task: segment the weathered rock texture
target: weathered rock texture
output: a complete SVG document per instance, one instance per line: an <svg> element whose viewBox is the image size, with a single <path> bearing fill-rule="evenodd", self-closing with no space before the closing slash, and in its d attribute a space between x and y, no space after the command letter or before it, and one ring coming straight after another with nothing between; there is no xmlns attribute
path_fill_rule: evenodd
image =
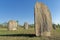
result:
<svg viewBox="0 0 60 40"><path fill-rule="evenodd" d="M8 23L8 30L17 30L17 22L13 20L10 20Z"/></svg>
<svg viewBox="0 0 60 40"><path fill-rule="evenodd" d="M36 36L44 36L42 35L46 36L50 36L51 35L52 25L52 20L50 12L47 6L42 3L37 2L34 9L34 15L35 19L34 17L35 24Z"/></svg>
<svg viewBox="0 0 60 40"><path fill-rule="evenodd" d="M24 23L24 28L27 29L28 29L29 26L27 22Z"/></svg>

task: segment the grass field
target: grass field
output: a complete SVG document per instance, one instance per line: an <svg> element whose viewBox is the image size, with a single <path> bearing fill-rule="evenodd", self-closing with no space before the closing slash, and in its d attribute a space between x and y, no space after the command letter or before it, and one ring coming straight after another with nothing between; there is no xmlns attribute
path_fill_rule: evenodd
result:
<svg viewBox="0 0 60 40"><path fill-rule="evenodd" d="M18 30L14 31L8 31L7 28L0 28L0 40L60 40L60 29L52 30L52 36L50 37L36 37L35 34L34 28L30 28L27 30L21 27L19 27Z"/></svg>

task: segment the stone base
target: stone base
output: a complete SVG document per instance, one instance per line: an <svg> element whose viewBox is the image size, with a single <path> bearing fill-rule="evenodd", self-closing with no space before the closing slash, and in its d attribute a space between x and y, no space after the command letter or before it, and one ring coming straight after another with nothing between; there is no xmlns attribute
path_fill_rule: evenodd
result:
<svg viewBox="0 0 60 40"><path fill-rule="evenodd" d="M38 37L39 36L43 36L43 33L39 34L37 32L36 36Z"/></svg>
<svg viewBox="0 0 60 40"><path fill-rule="evenodd" d="M7 29L11 31L12 30L13 30L13 31L18 29L14 28L13 29Z"/></svg>
<svg viewBox="0 0 60 40"><path fill-rule="evenodd" d="M14 30L18 30L15 28L11 29Z"/></svg>
<svg viewBox="0 0 60 40"><path fill-rule="evenodd" d="M44 32L44 36L48 36L46 37L51 36L51 33L49 32Z"/></svg>

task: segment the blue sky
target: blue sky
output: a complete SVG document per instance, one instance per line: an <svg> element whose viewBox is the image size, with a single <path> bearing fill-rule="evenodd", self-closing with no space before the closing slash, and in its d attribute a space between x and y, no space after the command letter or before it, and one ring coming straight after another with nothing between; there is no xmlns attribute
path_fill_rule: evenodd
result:
<svg viewBox="0 0 60 40"><path fill-rule="evenodd" d="M19 22L19 24L23 25L25 23L23 22L28 22L30 24L34 23L34 6L36 2L36 0L0 0L0 23L8 22L10 20L18 20ZM59 23L60 25L60 0L38 0L38 1L43 3L47 5L50 10L52 18L52 22L58 24Z"/></svg>

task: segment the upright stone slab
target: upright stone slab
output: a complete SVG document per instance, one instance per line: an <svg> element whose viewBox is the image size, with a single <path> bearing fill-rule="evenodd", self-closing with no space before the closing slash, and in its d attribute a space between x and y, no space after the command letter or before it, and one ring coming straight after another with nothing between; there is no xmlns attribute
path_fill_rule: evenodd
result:
<svg viewBox="0 0 60 40"><path fill-rule="evenodd" d="M42 12L43 24L43 28L44 36L51 36L52 25L52 21L51 14L47 6L42 3L41 2L42 7L41 5Z"/></svg>
<svg viewBox="0 0 60 40"><path fill-rule="evenodd" d="M8 30L17 30L17 22L13 20L10 20L8 23Z"/></svg>
<svg viewBox="0 0 60 40"><path fill-rule="evenodd" d="M40 3L37 2L35 6L34 14L35 18L34 21L35 19L35 24L36 36L40 36L43 35L43 24L42 13L41 14L42 10L41 12L41 7Z"/></svg>
<svg viewBox="0 0 60 40"><path fill-rule="evenodd" d="M46 36L50 36L51 32L50 32L52 28L52 21L50 12L46 5L45 5L42 3L37 2L34 9L34 15L35 19L34 17L35 24L36 36L44 36L42 35Z"/></svg>
<svg viewBox="0 0 60 40"><path fill-rule="evenodd" d="M26 21L24 24L24 28L27 29L28 29L28 23Z"/></svg>

